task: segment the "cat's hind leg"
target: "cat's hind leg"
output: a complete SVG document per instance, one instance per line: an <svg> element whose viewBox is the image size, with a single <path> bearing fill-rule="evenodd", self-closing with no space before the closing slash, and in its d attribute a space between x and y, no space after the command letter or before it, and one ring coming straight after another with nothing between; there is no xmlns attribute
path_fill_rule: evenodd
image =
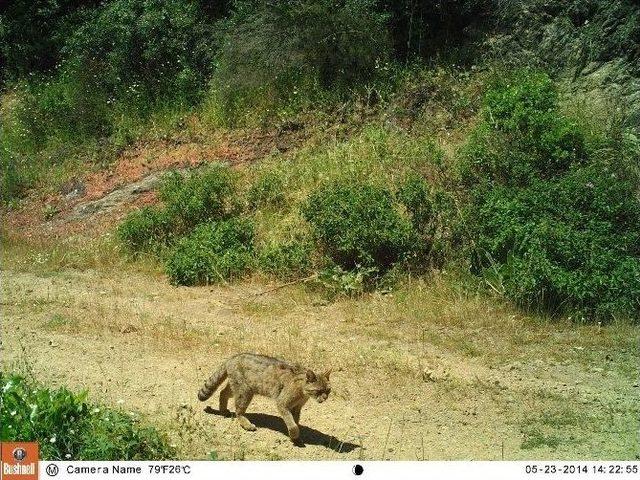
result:
<svg viewBox="0 0 640 480"><path fill-rule="evenodd" d="M245 415L246 410L248 407L253 397L253 394L245 392L240 393L238 392L234 392L235 398L235 409L236 417L239 423L243 429L250 431L255 431L256 427Z"/></svg>
<svg viewBox="0 0 640 480"><path fill-rule="evenodd" d="M221 413L228 413L228 403L229 399L233 396L233 393L230 385L228 384L220 391L219 402L219 409Z"/></svg>

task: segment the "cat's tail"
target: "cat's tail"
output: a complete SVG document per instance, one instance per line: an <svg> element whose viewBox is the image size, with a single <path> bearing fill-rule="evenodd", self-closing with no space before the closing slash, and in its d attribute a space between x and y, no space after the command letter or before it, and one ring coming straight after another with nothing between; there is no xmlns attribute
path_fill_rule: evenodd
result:
<svg viewBox="0 0 640 480"><path fill-rule="evenodd" d="M227 378L226 363L225 363L214 372L207 380L203 386L198 393L198 398L200 401L204 401L211 397L215 391L224 381Z"/></svg>

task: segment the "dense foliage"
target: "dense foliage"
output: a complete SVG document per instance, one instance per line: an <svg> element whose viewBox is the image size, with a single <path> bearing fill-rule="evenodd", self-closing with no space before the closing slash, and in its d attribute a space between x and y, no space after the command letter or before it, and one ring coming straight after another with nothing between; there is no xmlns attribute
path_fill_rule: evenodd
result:
<svg viewBox="0 0 640 480"><path fill-rule="evenodd" d="M40 457L45 460L161 460L174 458L175 453L164 436L153 428L142 424L135 414L94 404L87 401L87 392L74 393L63 387L55 389L41 387L18 375L0 373L0 415L2 419L0 437L1 441L38 441L40 450Z"/></svg>
<svg viewBox="0 0 640 480"><path fill-rule="evenodd" d="M348 269L359 267L373 267L386 270L399 261L403 260L415 250L417 239L409 221L400 215L394 203L392 193L384 188L372 185L344 184L337 183L325 186L312 193L303 208L303 216L312 225L315 236L324 250L336 264Z"/></svg>
<svg viewBox="0 0 640 480"><path fill-rule="evenodd" d="M214 42L210 24L202 14L197 4L180 0L117 0L105 4L94 12L66 41L63 50L67 64L74 77L85 76L89 83L88 88L101 89L110 101L121 101L144 107L163 98L173 102L183 100L192 103L201 91L212 70Z"/></svg>
<svg viewBox="0 0 640 480"><path fill-rule="evenodd" d="M362 83L371 81L389 58L389 45L385 25L386 15L376 11L374 0L289 0L277 2L259 2L237 0L231 16L220 24L223 32L217 63L218 68L213 78L213 91L217 105L217 114L222 121L231 123L259 108L268 113L285 107L298 108L330 91L339 94Z"/></svg>
<svg viewBox="0 0 640 480"><path fill-rule="evenodd" d="M123 244L132 252L140 252L150 250L170 243L175 237L188 233L201 223L227 219L233 215L234 205L235 177L225 165L213 164L204 169L188 174L172 172L165 176L159 190L159 196L162 202L162 207L148 207L131 212L118 227L118 235Z"/></svg>
<svg viewBox="0 0 640 480"><path fill-rule="evenodd" d="M620 151L605 159L586 146L587 134L560 114L554 85L546 75L524 72L518 76L499 81L487 92L483 124L479 126L466 149L461 165L463 180L470 189L471 200L467 212L474 269L520 304L553 312L576 312L590 318L610 318L617 315L634 315L640 310L640 203L631 174L620 158Z"/></svg>
<svg viewBox="0 0 640 480"><path fill-rule="evenodd" d="M637 124L640 9L633 0L576 0L509 2L490 0L284 0L279 2L156 0L18 0L5 7L0 18L3 93L0 105L0 198L10 206L39 180L56 192L71 174L107 166L129 143L177 134L198 138L210 128L267 125L285 137L311 125L300 137L326 128L335 134L335 146L310 148L300 155L273 157L287 166L261 169L247 178L221 165L166 176L159 191L160 204L131 212L118 228L118 237L128 253L157 255L173 283L188 285L226 281L254 271L286 279L315 272L320 280L340 292L361 292L368 280L407 271L418 273L432 267L464 266L523 307L603 319L637 315L639 307L638 197L640 142L623 128ZM590 86L620 84L619 108L606 111L622 119L614 129L568 114L554 82L539 66L570 79L589 78ZM515 63L535 67L505 76Z"/></svg>
<svg viewBox="0 0 640 480"><path fill-rule="evenodd" d="M52 70L58 65L62 57L61 52L70 33L83 23L92 8L98 7L99 0L13 0L4 6L0 20L0 57L4 58L5 68L0 81L7 79L14 79Z"/></svg>
<svg viewBox="0 0 640 480"><path fill-rule="evenodd" d="M178 285L199 285L215 283L236 279L248 270L253 259L253 244L254 236L252 223L247 220L231 219L210 224L204 223L196 227L191 233L180 239L170 252L166 262L166 270L171 283Z"/></svg>

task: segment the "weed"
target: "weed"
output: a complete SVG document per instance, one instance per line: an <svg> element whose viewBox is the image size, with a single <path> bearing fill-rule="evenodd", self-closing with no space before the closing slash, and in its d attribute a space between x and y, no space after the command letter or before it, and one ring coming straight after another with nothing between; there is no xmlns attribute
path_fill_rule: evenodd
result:
<svg viewBox="0 0 640 480"><path fill-rule="evenodd" d="M38 386L18 375L0 373L2 418L1 435L2 441L37 441L40 446L40 457L47 460L159 460L172 458L175 454L164 436L153 428L140 423L128 413L88 403L86 392L76 394L63 387L54 390Z"/></svg>
<svg viewBox="0 0 640 480"><path fill-rule="evenodd" d="M271 241L261 248L258 254L257 261L258 268L264 272L275 276L282 279L287 279L292 277L301 275L308 272L312 265L312 261L311 257L313 249L313 245L307 240L301 238L297 238L289 241Z"/></svg>

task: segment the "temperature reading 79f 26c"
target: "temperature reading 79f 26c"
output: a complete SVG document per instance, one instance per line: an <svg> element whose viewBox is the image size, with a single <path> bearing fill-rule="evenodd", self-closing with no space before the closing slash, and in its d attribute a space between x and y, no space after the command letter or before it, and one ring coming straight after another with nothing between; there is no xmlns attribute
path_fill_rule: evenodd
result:
<svg viewBox="0 0 640 480"><path fill-rule="evenodd" d="M188 465L183 465L179 464L173 465L162 465L151 464L149 467L149 473L152 474L177 475L191 475L191 467Z"/></svg>

